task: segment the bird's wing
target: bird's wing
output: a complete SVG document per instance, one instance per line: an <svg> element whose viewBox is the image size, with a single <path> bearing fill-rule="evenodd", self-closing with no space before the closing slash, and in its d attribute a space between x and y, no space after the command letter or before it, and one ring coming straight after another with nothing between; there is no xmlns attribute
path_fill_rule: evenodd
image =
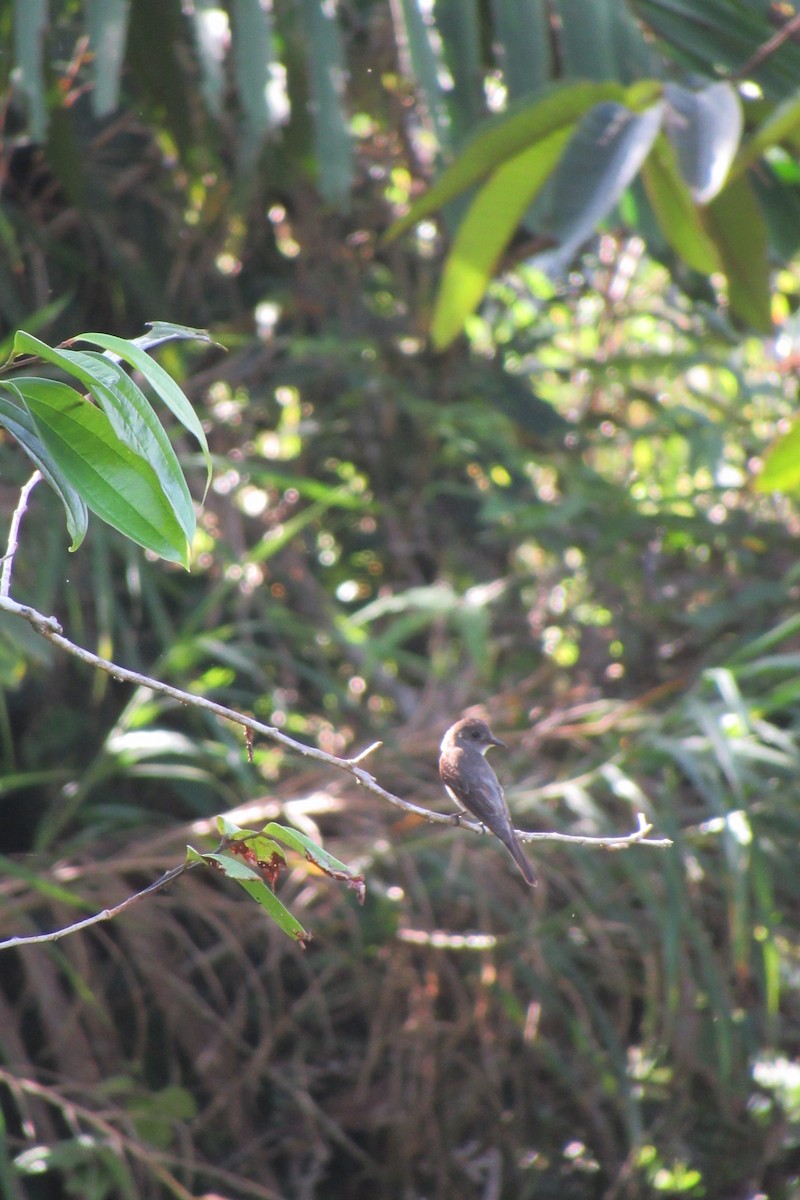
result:
<svg viewBox="0 0 800 1200"><path fill-rule="evenodd" d="M469 771L460 770L448 761L443 762L441 766L442 781L460 803L488 828L494 832L498 826L504 829L511 825L503 790L492 768L482 756L476 756L475 760L471 762Z"/></svg>

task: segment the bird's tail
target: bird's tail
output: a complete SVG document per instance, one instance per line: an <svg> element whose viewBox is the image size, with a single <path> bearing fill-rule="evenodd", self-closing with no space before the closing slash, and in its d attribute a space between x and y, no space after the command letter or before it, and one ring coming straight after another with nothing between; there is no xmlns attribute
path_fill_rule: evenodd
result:
<svg viewBox="0 0 800 1200"><path fill-rule="evenodd" d="M526 856L518 839L512 830L508 830L501 839L516 863L527 884L532 887L536 886L537 878L534 870Z"/></svg>

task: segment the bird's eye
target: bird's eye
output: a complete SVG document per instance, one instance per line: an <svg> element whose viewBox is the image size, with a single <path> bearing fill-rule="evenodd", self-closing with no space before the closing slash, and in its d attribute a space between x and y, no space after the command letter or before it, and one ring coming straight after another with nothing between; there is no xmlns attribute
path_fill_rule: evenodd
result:
<svg viewBox="0 0 800 1200"><path fill-rule="evenodd" d="M478 730L472 730L470 736L474 739L478 739L480 735Z"/></svg>

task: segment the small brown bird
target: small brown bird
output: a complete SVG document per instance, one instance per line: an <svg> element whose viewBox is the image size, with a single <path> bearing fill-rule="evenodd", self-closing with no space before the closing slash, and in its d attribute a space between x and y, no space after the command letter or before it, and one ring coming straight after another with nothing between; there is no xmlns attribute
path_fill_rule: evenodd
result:
<svg viewBox="0 0 800 1200"><path fill-rule="evenodd" d="M491 766L485 758L487 750L494 746L505 746L504 742L493 735L486 722L476 718L465 718L452 725L445 734L440 747L439 767L440 777L448 792L458 806L468 811L501 840L510 853L529 886L536 886L536 876L514 831L503 790Z"/></svg>

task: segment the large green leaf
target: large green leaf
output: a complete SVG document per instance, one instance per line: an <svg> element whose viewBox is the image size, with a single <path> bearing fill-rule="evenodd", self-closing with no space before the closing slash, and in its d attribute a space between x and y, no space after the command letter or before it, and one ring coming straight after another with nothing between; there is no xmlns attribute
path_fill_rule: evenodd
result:
<svg viewBox="0 0 800 1200"><path fill-rule="evenodd" d="M565 127L504 163L479 191L459 227L445 266L432 320L431 336L434 347L442 349L449 345L462 329L465 319L479 303L501 256L525 212L563 153L572 131L571 127Z"/></svg>
<svg viewBox="0 0 800 1200"><path fill-rule="evenodd" d="M671 246L692 269L707 275L721 268L719 256L715 245L706 231L699 211L678 169L674 149L664 135L659 134L643 167L642 175L647 195L664 237Z"/></svg>
<svg viewBox="0 0 800 1200"><path fill-rule="evenodd" d="M800 491L800 421L796 421L785 435L775 442L764 457L763 468L759 475L755 478L754 485L757 490L763 492L777 491L796 494Z"/></svg>
<svg viewBox="0 0 800 1200"><path fill-rule="evenodd" d="M548 188L549 219L544 228L559 242L557 247L538 256L535 262L545 271L557 273L563 270L600 223L612 210L641 167L661 128L664 106L660 101L639 114L616 102L603 102L592 109L582 120L560 161Z"/></svg>
<svg viewBox="0 0 800 1200"><path fill-rule="evenodd" d="M15 386L33 417L37 433L63 476L98 516L132 540L164 558L188 566L188 545L186 537L152 467L117 437L106 414L63 383L45 379L15 380Z"/></svg>
<svg viewBox="0 0 800 1200"><path fill-rule="evenodd" d="M719 251L723 269L728 281L729 297L732 310L759 332L767 334L772 331L767 228L756 199L746 177L741 176L728 184L704 210L704 222Z"/></svg>
<svg viewBox="0 0 800 1200"><path fill-rule="evenodd" d="M191 498L184 477L168 439L145 397L117 363L100 355L52 348L26 332L18 331L14 343L15 353L33 354L60 367L81 382L94 397L109 419L116 434L150 465L172 505L188 541L194 537L195 516ZM133 355L142 357L147 365L157 366L144 352L121 339L112 339ZM175 385L184 406L190 408L179 388ZM172 383L170 378L159 366L158 371Z"/></svg>
<svg viewBox="0 0 800 1200"><path fill-rule="evenodd" d="M71 485L38 435L32 417L24 405L24 399L13 383L3 382L0 386L9 390L15 395L19 403L15 404L0 395L0 423L17 441L34 463L62 501L66 514L67 527L72 539L70 550L75 551L84 539L88 526L87 506L78 491Z"/></svg>
<svg viewBox="0 0 800 1200"><path fill-rule="evenodd" d="M155 472L189 541L193 540L195 529L195 513L189 489L172 445L146 397L119 363L99 353L63 350L59 352L104 386L91 388L91 393L108 417L117 436L148 462Z"/></svg>
<svg viewBox="0 0 800 1200"><path fill-rule="evenodd" d="M436 182L388 232L387 237L391 241L426 216L440 208L488 175L506 161L562 129L572 126L592 108L605 101L615 101L639 112L657 98L661 90L660 83L646 81L629 89L615 83L599 83L583 82L556 85L533 104L529 103L504 116L487 123Z"/></svg>
<svg viewBox="0 0 800 1200"><path fill-rule="evenodd" d="M212 465L206 437L200 421L179 386L165 370L136 343L112 335L97 333L84 333L73 339L101 346L117 355L141 373L156 393L180 422L199 441L207 468L207 479L210 480ZM185 331L181 336L188 337L192 335ZM202 340L208 340L207 335Z"/></svg>
<svg viewBox="0 0 800 1200"><path fill-rule="evenodd" d="M282 931L302 945L308 944L312 937L282 903L264 880L260 874L234 855L217 852L200 853L189 846L187 850L187 862L205 862L218 868L223 874L237 882L265 911L276 923Z"/></svg>

